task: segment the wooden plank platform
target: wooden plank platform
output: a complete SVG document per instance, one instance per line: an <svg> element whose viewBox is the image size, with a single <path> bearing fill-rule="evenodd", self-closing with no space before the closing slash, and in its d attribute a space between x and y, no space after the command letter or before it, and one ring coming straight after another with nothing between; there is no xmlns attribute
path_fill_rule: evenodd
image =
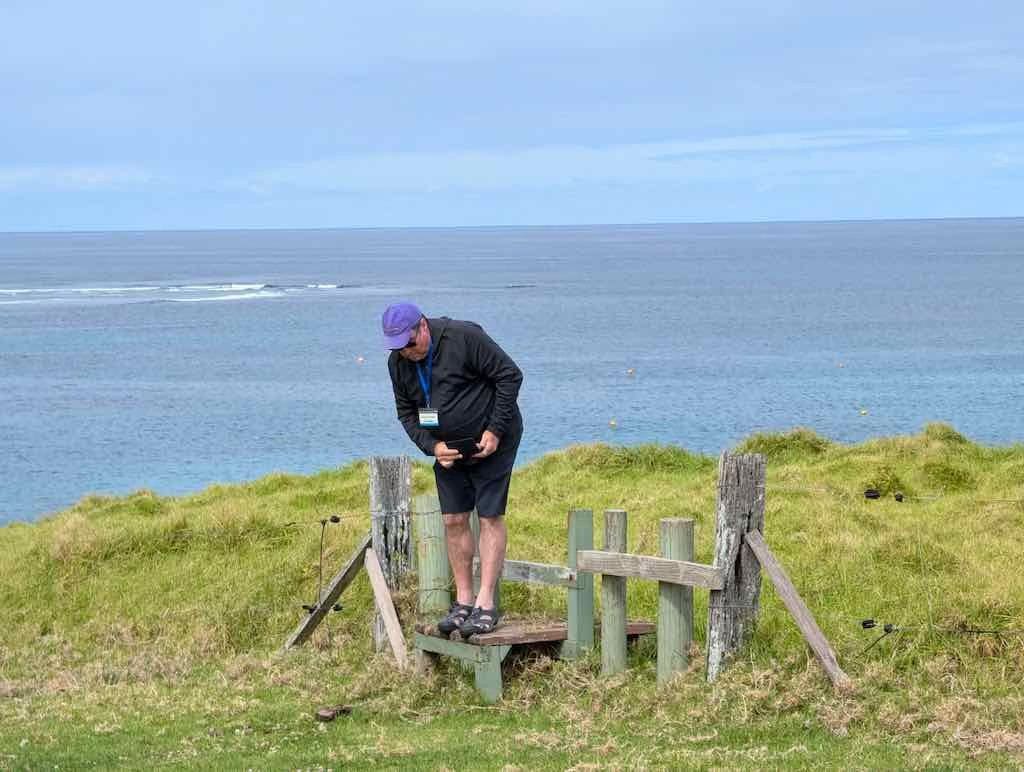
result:
<svg viewBox="0 0 1024 772"><path fill-rule="evenodd" d="M489 633L472 636L467 640L463 640L456 632L452 640L476 646L507 646L521 644L540 643L565 641L568 636L568 625L564 622L521 622L513 620L508 622L501 622L495 630ZM644 621L632 621L627 623L626 629L627 637L633 638L655 632L657 628L655 623ZM417 632L430 637L445 639L436 629L436 625L420 624L415 626Z"/></svg>

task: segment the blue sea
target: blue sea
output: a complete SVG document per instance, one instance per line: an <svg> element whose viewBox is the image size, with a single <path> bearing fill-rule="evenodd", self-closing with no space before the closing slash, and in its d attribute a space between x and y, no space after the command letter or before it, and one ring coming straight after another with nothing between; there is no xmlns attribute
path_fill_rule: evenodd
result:
<svg viewBox="0 0 1024 772"><path fill-rule="evenodd" d="M378 329L381 310L394 299L413 299L428 313L478 321L512 355L526 374L520 400L526 426L519 463L574 443L670 443L713 455L754 432L806 426L831 439L854 443L873 436L918 432L927 421L946 421L977 442L1008 444L1024 441L1024 219L502 228L0 234L0 521L35 519L92 492L120 494L146 487L164 495L196 491L212 483L250 480L274 471L309 473L377 454L418 454L397 423Z"/></svg>

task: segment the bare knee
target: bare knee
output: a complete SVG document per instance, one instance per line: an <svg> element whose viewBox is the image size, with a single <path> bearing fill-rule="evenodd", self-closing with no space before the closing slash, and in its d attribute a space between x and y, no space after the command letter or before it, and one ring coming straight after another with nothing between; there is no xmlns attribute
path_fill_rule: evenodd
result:
<svg viewBox="0 0 1024 772"><path fill-rule="evenodd" d="M500 516L486 517L480 517L480 524L481 532L499 532L503 531L505 526L504 521L504 517L499 515Z"/></svg>
<svg viewBox="0 0 1024 772"><path fill-rule="evenodd" d="M459 530L468 526L469 512L463 512L461 513L443 514L443 520L445 527Z"/></svg>

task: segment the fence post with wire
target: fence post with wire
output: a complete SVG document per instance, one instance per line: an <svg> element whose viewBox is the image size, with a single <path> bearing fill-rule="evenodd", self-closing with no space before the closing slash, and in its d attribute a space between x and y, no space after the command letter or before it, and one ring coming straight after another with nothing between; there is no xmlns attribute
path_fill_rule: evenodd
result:
<svg viewBox="0 0 1024 772"><path fill-rule="evenodd" d="M372 549L377 558L388 589L393 594L399 590L413 566L411 506L411 461L407 456L397 457L371 457L369 461L369 499L371 514ZM372 625L375 648L378 652L383 651L388 642L384 618L379 610L375 613Z"/></svg>

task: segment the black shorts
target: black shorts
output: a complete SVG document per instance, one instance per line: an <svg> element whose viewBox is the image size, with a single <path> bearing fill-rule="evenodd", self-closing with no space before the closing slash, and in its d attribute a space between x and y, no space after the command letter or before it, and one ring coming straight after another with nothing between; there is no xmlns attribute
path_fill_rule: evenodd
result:
<svg viewBox="0 0 1024 772"><path fill-rule="evenodd" d="M497 452L472 464L459 459L451 468L446 468L435 462L434 468L435 478L441 510L445 515L472 511L475 507L480 518L499 517L505 514L511 477L520 437L505 437L499 445Z"/></svg>

